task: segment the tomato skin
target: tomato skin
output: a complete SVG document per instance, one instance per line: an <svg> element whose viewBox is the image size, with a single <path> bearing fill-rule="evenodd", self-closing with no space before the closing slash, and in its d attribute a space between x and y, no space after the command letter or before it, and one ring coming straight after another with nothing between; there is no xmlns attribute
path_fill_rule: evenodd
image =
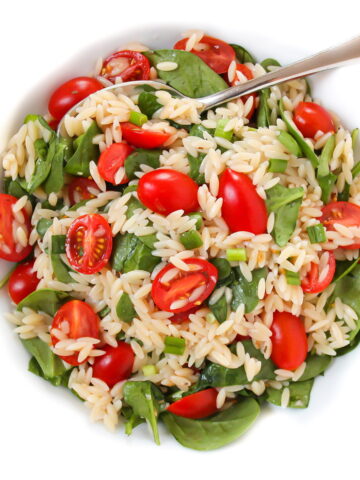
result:
<svg viewBox="0 0 360 480"><path fill-rule="evenodd" d="M218 196L223 198L222 215L231 232L246 231L256 234L261 234L267 232L267 212L265 202L258 194L255 187L248 176L243 173L239 173L227 168L222 175L220 179L219 192Z"/></svg>
<svg viewBox="0 0 360 480"><path fill-rule="evenodd" d="M68 193L69 199L71 206L74 205L82 200L86 200L90 199L95 198L94 194L88 191L89 188L96 190L100 193L100 191L97 185L94 180L88 178L78 177L71 181L71 182L68 186Z"/></svg>
<svg viewBox="0 0 360 480"><path fill-rule="evenodd" d="M168 282L162 283L163 276L170 270L175 268L172 264L168 264L158 273L153 282L151 294L155 303L161 310L170 311L176 314L183 312L190 314L194 308L198 309L205 299L209 297L216 285L218 275L218 271L215 266L205 260L193 257L182 260L189 265L193 265L199 268L186 271L179 271L178 275ZM189 297L191 293L202 284L206 286L202 293L194 300L179 308L171 309L171 304L175 301L185 297Z"/></svg>
<svg viewBox="0 0 360 480"><path fill-rule="evenodd" d="M135 80L150 80L150 61L142 53L130 50L123 50L114 53L105 59L102 68L101 75L114 83L117 77L121 77L122 81L125 82ZM121 58L124 59L128 59L128 66L124 68L120 73L113 74L114 69L113 66L114 63L116 68L116 60Z"/></svg>
<svg viewBox="0 0 360 480"><path fill-rule="evenodd" d="M106 220L100 214L88 214L76 218L70 226L66 236L66 240L65 244L67 257L72 267L77 271L84 274L91 274L99 272L107 263L110 257L112 249L112 234L110 226Z"/></svg>
<svg viewBox="0 0 360 480"><path fill-rule="evenodd" d="M83 76L71 79L59 86L51 95L48 106L49 111L54 120L61 120L66 113L70 109L79 102L91 94L105 87L97 80L91 77Z"/></svg>
<svg viewBox="0 0 360 480"><path fill-rule="evenodd" d="M117 383L130 377L132 372L135 356L135 355L130 345L125 342L118 342L118 347L106 346L101 349L105 351L105 354L96 358L93 365L93 376L103 381L111 388Z"/></svg>
<svg viewBox="0 0 360 480"><path fill-rule="evenodd" d="M211 68L218 74L223 74L227 72L230 64L235 58L235 51L229 44L219 39L208 36L203 36L200 43L207 47L203 50L198 50L194 49L190 51L199 57ZM185 50L186 44L189 38L184 38L176 43L173 48L180 50Z"/></svg>
<svg viewBox="0 0 360 480"><path fill-rule="evenodd" d="M329 251L329 259L328 264L329 268L328 273L324 279L320 282L318 281L319 277L319 267L317 263L312 262L310 271L307 275L302 281L301 285L303 292L308 293L319 293L326 289L331 283L335 273L336 267L336 263L334 253Z"/></svg>
<svg viewBox="0 0 360 480"><path fill-rule="evenodd" d="M189 315L194 314L198 311L201 306L197 306L183 312L177 313L174 314L170 319L171 322L175 324L181 324L190 321L189 316Z"/></svg>
<svg viewBox="0 0 360 480"><path fill-rule="evenodd" d="M150 149L155 149L160 147L172 136L168 133L164 133L159 131L154 131L145 129L129 122L122 122L121 125L122 136L124 140L135 147L139 148Z"/></svg>
<svg viewBox="0 0 360 480"><path fill-rule="evenodd" d="M118 143L114 143L105 149L101 154L97 164L99 172L102 178L106 181L116 185L115 176L120 167L123 167L126 159L134 150L131 146L123 142ZM128 179L125 174L119 184L123 184L128 182Z"/></svg>
<svg viewBox="0 0 360 480"><path fill-rule="evenodd" d="M8 287L9 296L10 296L13 302L17 304L31 293L36 290L38 284L40 280L37 277L36 272L33 271L34 263L34 259L21 264L17 266L15 270L12 273L9 280Z"/></svg>
<svg viewBox="0 0 360 480"><path fill-rule="evenodd" d="M360 207L354 203L343 201L337 202L332 202L326 205L322 209L322 216L319 220L324 225L327 230L333 231L335 230L334 225L336 223L343 225L347 227L356 226L360 227ZM345 246L341 246L340 248L345 249L356 249L360 248L360 242Z"/></svg>
<svg viewBox="0 0 360 480"><path fill-rule="evenodd" d="M199 419L207 417L219 411L216 405L216 401L218 392L215 388L209 388L184 397L171 404L167 409L170 412L176 415L192 419Z"/></svg>
<svg viewBox="0 0 360 480"><path fill-rule="evenodd" d="M62 326L63 322L67 322L69 326L69 330L67 337L71 339L75 339L85 337L90 337L99 339L99 330L100 322L99 318L92 308L85 302L78 300L71 300L63 305L56 313L53 320L50 332L53 347L60 341L52 332L52 329L57 329L62 330ZM77 366L87 361L85 358L82 362L78 362L78 353L67 356L59 356L65 361L73 366Z"/></svg>
<svg viewBox="0 0 360 480"><path fill-rule="evenodd" d="M271 327L272 335L272 349L271 360L281 369L294 370L300 366L306 359L308 349L306 332L303 322L300 318L289 313L276 311L274 313L273 322Z"/></svg>
<svg viewBox="0 0 360 480"><path fill-rule="evenodd" d="M197 210L199 206L197 197L198 191L198 185L187 175L177 170L162 168L148 172L140 178L137 191L139 199L144 205L155 212L163 215L167 215L177 210L184 210L184 214L189 213Z"/></svg>
<svg viewBox="0 0 360 480"><path fill-rule="evenodd" d="M249 80L253 79L253 75L251 71L247 66L243 64L237 63L236 66L236 71L240 72ZM253 97L253 101L252 106L246 117L250 120L256 108L256 95L257 94L253 93L251 94L242 96L242 101L245 103L249 97ZM231 81L229 80L228 75L226 75L227 79L227 83L231 86L234 86L239 84L236 73L235 76L233 80Z"/></svg>
<svg viewBox="0 0 360 480"><path fill-rule="evenodd" d="M331 116L328 111L318 104L311 102L300 102L294 111L294 115L293 120L297 127L305 138L314 138L318 130L320 130L324 133L331 132L335 132L335 126Z"/></svg>
<svg viewBox="0 0 360 480"><path fill-rule="evenodd" d="M19 262L26 258L32 251L32 246L28 245L16 251L17 243L13 237L13 223L15 219L12 210L13 205L19 200L17 198L7 194L0 193L0 258L12 262ZM27 237L29 237L31 229L31 224L30 219L25 209L22 209L21 212L24 217L24 225L27 231Z"/></svg>

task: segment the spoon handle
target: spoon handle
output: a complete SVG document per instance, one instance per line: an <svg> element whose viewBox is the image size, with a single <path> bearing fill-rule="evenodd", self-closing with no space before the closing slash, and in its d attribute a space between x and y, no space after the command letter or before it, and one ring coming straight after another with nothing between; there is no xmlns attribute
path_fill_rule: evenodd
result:
<svg viewBox="0 0 360 480"><path fill-rule="evenodd" d="M248 81L244 83L214 94L198 99L198 100L204 104L204 110L208 109L246 94L252 93L267 87L291 80L307 76L319 72L338 67L360 58L360 36L338 46L329 49L312 56Z"/></svg>

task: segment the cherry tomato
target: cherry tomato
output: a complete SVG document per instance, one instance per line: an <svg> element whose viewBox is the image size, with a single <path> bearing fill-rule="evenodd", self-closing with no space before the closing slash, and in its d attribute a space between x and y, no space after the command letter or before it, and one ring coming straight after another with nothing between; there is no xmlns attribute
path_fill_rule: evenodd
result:
<svg viewBox="0 0 360 480"><path fill-rule="evenodd" d="M132 372L135 356L133 351L130 345L124 342L119 342L117 347L107 346L101 349L105 350L105 354L95 359L93 366L93 376L103 381L111 388L117 383L130 377Z"/></svg>
<svg viewBox="0 0 360 480"><path fill-rule="evenodd" d="M115 185L117 184L115 181L115 176L119 169L124 166L125 160L134 150L131 146L126 143L122 142L120 143L114 143L108 147L101 154L97 165L100 174L103 179ZM119 184L123 184L129 182L128 178L124 175Z"/></svg>
<svg viewBox="0 0 360 480"><path fill-rule="evenodd" d="M81 201L91 199L96 197L95 192L101 193L96 183L92 180L88 178L77 177L69 184L68 189L69 200L71 205L73 205ZM90 192L89 189L93 190L94 192Z"/></svg>
<svg viewBox="0 0 360 480"><path fill-rule="evenodd" d="M186 214L197 210L199 205L197 197L198 185L187 175L176 170L168 169L157 169L147 173L140 178L137 191L140 200L145 206L154 211L163 215L167 215L174 211L182 209Z"/></svg>
<svg viewBox="0 0 360 480"><path fill-rule="evenodd" d="M328 263L328 272L324 279L319 283L319 265L313 262L312 261L310 270L307 275L302 281L301 285L304 292L307 293L319 293L326 289L331 283L335 273L336 267L336 263L335 258L333 252L328 252L329 256Z"/></svg>
<svg viewBox="0 0 360 480"><path fill-rule="evenodd" d="M255 187L248 176L243 173L239 173L227 167L220 179L219 192L218 196L223 198L222 215L231 232L246 231L256 234L266 233L267 229L267 212L265 202L258 194Z"/></svg>
<svg viewBox="0 0 360 480"><path fill-rule="evenodd" d="M112 234L111 229L107 221L100 214L90 214L77 217L70 226L66 236L66 254L69 261L73 268L77 271L84 274L92 274L100 271L106 264L110 257L112 249Z"/></svg>
<svg viewBox="0 0 360 480"><path fill-rule="evenodd" d="M308 346L307 345L307 338L303 322L300 318L289 313L276 311L274 313L273 322L271 327L272 335L272 349L271 360L281 369L294 370L300 366L306 359Z"/></svg>
<svg viewBox="0 0 360 480"><path fill-rule="evenodd" d="M130 144L138 148L151 149L159 148L169 139L171 135L160 131L156 131L144 129L136 125L129 122L125 122L121 124L122 137Z"/></svg>
<svg viewBox="0 0 360 480"><path fill-rule="evenodd" d="M230 64L235 58L235 51L229 44L219 39L208 36L203 36L198 47L190 51L199 57L211 68L217 73L220 74L226 73ZM174 45L174 49L185 50L186 44L189 38L185 38L180 40Z"/></svg>
<svg viewBox="0 0 360 480"><path fill-rule="evenodd" d="M170 319L172 323L177 324L181 324L189 321L190 320L189 317L190 314L195 314L198 310L200 307L201 306L196 306L186 311L174 314Z"/></svg>
<svg viewBox="0 0 360 480"><path fill-rule="evenodd" d="M37 277L36 272L33 271L34 261L35 260L31 260L17 266L15 270L11 274L8 285L8 291L11 298L13 302L17 304L31 293L36 290L39 280Z"/></svg>
<svg viewBox="0 0 360 480"><path fill-rule="evenodd" d="M184 397L171 404L167 409L167 410L176 415L193 419L199 419L207 417L216 413L218 409L216 405L216 401L218 392L215 388L209 388Z"/></svg>
<svg viewBox="0 0 360 480"><path fill-rule="evenodd" d="M57 130L59 124L59 120L53 119L48 121L48 125L55 131Z"/></svg>
<svg viewBox="0 0 360 480"><path fill-rule="evenodd" d="M155 278L152 287L152 297L159 309L176 313L185 312L199 306L211 293L214 289L217 281L218 273L217 269L212 264L205 260L198 258L188 258L183 260L190 267L190 271L183 271L169 264L160 271ZM176 302L180 302L180 305L172 305ZM166 279L170 274L170 280ZM171 269L172 273L168 274Z"/></svg>
<svg viewBox="0 0 360 480"><path fill-rule="evenodd" d="M129 50L123 50L115 53L106 58L102 66L101 75L114 83L117 77L121 77L122 81L125 82L136 80L150 80L150 61L142 53Z"/></svg>
<svg viewBox="0 0 360 480"><path fill-rule="evenodd" d="M253 75L251 71L247 66L243 64L237 63L236 66L236 71L240 72L249 80L253 79ZM256 95L254 92L253 94L245 95L241 97L243 102L245 103L249 97L253 97L253 101L252 106L246 117L250 120L256 108ZM240 83L236 74L235 75L234 79L230 82L230 81L227 75L227 82L228 82L230 86L234 86Z"/></svg>
<svg viewBox="0 0 360 480"><path fill-rule="evenodd" d="M100 323L99 318L92 308L85 302L78 300L71 300L63 305L56 313L53 320L50 333L53 347L60 341L52 331L54 329L60 330L66 332L67 338L74 339L85 337L91 337L99 340L99 327ZM85 359L81 362L78 361L78 353L67 356L61 356L61 358L68 363L74 366L80 365L80 363L84 363L88 359Z"/></svg>
<svg viewBox="0 0 360 480"><path fill-rule="evenodd" d="M0 258L8 261L19 262L27 257L32 252L32 247L28 245L24 247L14 239L13 232L13 225L16 220L12 209L13 205L19 200L17 198L7 194L0 193ZM26 231L27 237L28 239L31 229L31 225L29 217L25 209L21 209L21 213L24 219L22 226Z"/></svg>
<svg viewBox="0 0 360 480"><path fill-rule="evenodd" d="M54 119L60 121L67 111L79 102L91 94L105 87L98 81L94 78L82 76L84 77L77 77L67 81L57 88L52 94L49 101L48 108L50 113Z"/></svg>
<svg viewBox="0 0 360 480"><path fill-rule="evenodd" d="M314 138L316 134L319 130L325 133L335 131L335 126L331 116L324 108L317 104L312 102L300 102L294 111L294 116L293 118L294 122L304 137L310 138Z"/></svg>
<svg viewBox="0 0 360 480"><path fill-rule="evenodd" d="M329 230L334 231L334 224L338 223L347 227L355 226L360 227L360 207L357 205L349 202L344 201L334 202L325 205L322 209L322 216L319 221ZM340 248L347 249L356 249L360 248L360 242L349 245Z"/></svg>

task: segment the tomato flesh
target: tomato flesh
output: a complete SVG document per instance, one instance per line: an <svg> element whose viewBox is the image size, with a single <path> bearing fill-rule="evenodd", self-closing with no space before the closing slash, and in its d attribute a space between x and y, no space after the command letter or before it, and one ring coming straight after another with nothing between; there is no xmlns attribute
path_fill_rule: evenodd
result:
<svg viewBox="0 0 360 480"><path fill-rule="evenodd" d="M78 217L71 225L66 236L66 254L69 261L73 268L77 271L84 274L92 274L100 271L106 264L110 257L112 249L112 234L110 226L106 220L100 214L90 214Z"/></svg>
<svg viewBox="0 0 360 480"><path fill-rule="evenodd" d="M53 346L56 346L59 341L60 341L52 331L54 329L67 332L66 336L70 339L76 339L86 337L91 337L99 340L99 327L100 323L99 318L92 308L85 302L78 300L71 300L63 305L56 313L53 320L50 333ZM59 357L71 365L76 366L87 361L87 358L80 362L78 360L79 352L71 355L61 356Z"/></svg>
<svg viewBox="0 0 360 480"><path fill-rule="evenodd" d="M236 71L240 72L249 80L253 79L253 75L251 71L247 66L243 64L237 63L236 66ZM248 100L249 97L253 97L253 101L252 106L250 110L246 116L246 118L251 119L256 107L256 95L257 94L253 93L251 94L242 96L241 98L244 103ZM239 84L240 83L236 74L235 72L235 77L231 82L229 79L227 74L227 81L231 87Z"/></svg>
<svg viewBox="0 0 360 480"><path fill-rule="evenodd" d="M329 256L328 265L328 272L324 279L320 283L319 278L319 265L313 262L312 261L310 270L307 275L302 281L301 285L304 292L307 293L320 293L328 287L332 281L335 273L336 267L336 263L335 258L333 252L328 252Z"/></svg>
<svg viewBox="0 0 360 480"><path fill-rule="evenodd" d="M326 205L322 209L322 216L319 220L325 227L328 230L335 231L334 224L338 223L347 227L360 227L360 207L356 204L344 201L337 202L332 202ZM360 242L357 242L350 245L340 247L346 249L356 249L360 248Z"/></svg>
<svg viewBox="0 0 360 480"><path fill-rule="evenodd" d="M218 409L216 405L216 401L218 392L215 388L210 388L184 397L171 404L167 409L170 412L176 415L192 419L199 419L207 417L216 413Z"/></svg>
<svg viewBox="0 0 360 480"><path fill-rule="evenodd" d="M211 263L199 258L189 258L182 260L191 267L189 271L182 271L170 264L163 268L157 275L154 280L152 288L152 298L159 309L176 313L187 312L195 307L198 309L205 299L208 298L214 289L217 281L218 273L217 269ZM173 306L173 302L182 301L183 305L177 306ZM167 278L171 270L173 270L168 281Z"/></svg>
<svg viewBox="0 0 360 480"><path fill-rule="evenodd" d="M231 232L246 231L256 234L261 234L267 232L267 212L265 202L258 194L255 187L248 176L243 173L236 172L228 167L222 175L220 179L219 192L218 197L223 198L222 215Z"/></svg>
<svg viewBox="0 0 360 480"><path fill-rule="evenodd" d="M306 359L308 347L307 342L307 338L303 321L298 317L287 312L283 312L275 311L271 328L272 334L272 349L271 360L281 369L294 370L300 366Z"/></svg>
<svg viewBox="0 0 360 480"><path fill-rule="evenodd" d="M324 134L326 133L335 131L335 125L329 112L319 105L312 102L300 102L294 111L293 121L304 137L310 138L314 138L317 132L321 130Z"/></svg>
<svg viewBox="0 0 360 480"><path fill-rule="evenodd" d="M145 129L129 122L122 122L121 125L122 136L124 140L135 147L139 148L150 149L155 149L161 147L169 139L171 135L160 131L156 131Z"/></svg>
<svg viewBox="0 0 360 480"><path fill-rule="evenodd" d="M130 377L132 372L135 356L133 351L130 345L124 342L119 342L117 347L107 346L102 348L105 352L105 354L95 359L93 366L93 376L103 381L111 388L117 383Z"/></svg>
<svg viewBox="0 0 360 480"><path fill-rule="evenodd" d="M142 53L130 50L123 50L114 53L105 59L102 68L101 75L114 83L117 77L121 77L122 81L124 82L136 80L150 80L150 61Z"/></svg>
<svg viewBox="0 0 360 480"><path fill-rule="evenodd" d="M115 185L118 184L123 184L129 181L125 174L117 184L115 177L120 167L124 167L125 160L134 150L131 146L123 142L118 143L114 143L108 147L101 154L97 165L100 174L103 179Z"/></svg>
<svg viewBox="0 0 360 480"><path fill-rule="evenodd" d="M96 192L101 193L97 185L94 180L87 178L77 177L69 184L68 189L68 193L70 204L73 205L83 200L87 200L92 199L96 197ZM89 191L90 188L93 191Z"/></svg>
<svg viewBox="0 0 360 480"><path fill-rule="evenodd" d="M17 266L15 270L11 274L8 285L8 291L11 298L13 302L17 304L31 293L36 290L39 280L37 277L36 272L33 271L34 264L34 260L31 260Z"/></svg>

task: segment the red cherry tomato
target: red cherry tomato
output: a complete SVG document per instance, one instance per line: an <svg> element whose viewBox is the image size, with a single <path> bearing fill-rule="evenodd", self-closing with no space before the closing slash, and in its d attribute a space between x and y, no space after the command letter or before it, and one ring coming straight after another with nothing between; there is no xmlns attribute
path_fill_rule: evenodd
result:
<svg viewBox="0 0 360 480"><path fill-rule="evenodd" d="M103 381L111 388L117 383L130 377L132 372L135 356L133 351L130 345L124 342L119 342L117 347L107 346L101 349L105 350L105 354L95 359L93 366L93 376Z"/></svg>
<svg viewBox="0 0 360 480"><path fill-rule="evenodd" d="M56 131L58 127L59 123L59 120L53 119L52 119L48 121L48 125L54 130Z"/></svg>
<svg viewBox="0 0 360 480"><path fill-rule="evenodd" d="M128 50L122 50L124 51L119 51L109 56L104 62L102 68L101 75L111 81L115 82L116 77L121 77L122 81L124 82L136 80L150 80L150 62L144 55L139 52Z"/></svg>
<svg viewBox="0 0 360 480"><path fill-rule="evenodd" d="M167 409L169 412L182 417L194 419L199 419L207 417L216 413L218 409L216 405L216 401L218 392L215 388L210 388L184 397L171 404Z"/></svg>
<svg viewBox="0 0 360 480"><path fill-rule="evenodd" d="M115 181L115 176L119 169L124 166L125 160L134 150L131 146L126 143L122 142L120 143L114 143L108 147L101 154L97 165L100 174L103 179L115 185L117 184ZM129 181L126 175L121 179L119 184L123 184Z"/></svg>
<svg viewBox="0 0 360 480"><path fill-rule="evenodd" d="M151 149L155 149L160 147L169 139L171 135L163 132L144 129L136 125L129 122L125 122L121 124L122 137L130 144L138 148Z"/></svg>
<svg viewBox="0 0 360 480"><path fill-rule="evenodd" d="M68 192L70 204L73 205L81 201L91 199L96 197L95 192L101 193L97 185L93 180L86 178L78 177L71 181L68 187ZM89 189L93 190L94 192L90 192Z"/></svg>
<svg viewBox="0 0 360 480"><path fill-rule="evenodd" d="M208 36L202 36L199 47L190 51L199 57L211 68L217 73L220 74L226 73L230 64L235 58L235 51L229 44L219 39ZM174 45L174 49L185 50L186 44L189 38L185 38L180 40Z"/></svg>
<svg viewBox="0 0 360 480"><path fill-rule="evenodd" d="M294 122L304 137L310 138L314 138L316 134L319 130L325 133L335 131L335 126L331 116L324 108L317 104L312 102L300 102L294 111L294 116L293 118Z"/></svg>
<svg viewBox="0 0 360 480"><path fill-rule="evenodd" d="M307 338L303 321L298 317L286 312L275 311L271 328L272 334L272 349L271 360L281 369L294 370L300 366L306 359L308 347L307 342Z"/></svg>
<svg viewBox="0 0 360 480"><path fill-rule="evenodd" d="M155 278L152 287L152 297L159 309L176 313L186 312L200 305L211 293L214 289L217 281L218 273L217 269L210 263L205 260L198 258L188 258L183 260L190 267L190 271L183 271L178 269L171 264L169 264L160 271ZM182 303L178 306L172 305L178 301ZM167 273L172 270L174 275ZM170 274L170 280L166 279Z"/></svg>
<svg viewBox="0 0 360 480"><path fill-rule="evenodd" d="M200 306L196 306L186 311L174 314L170 319L172 323L177 324L181 324L190 321L189 317L191 314L195 314L201 307Z"/></svg>
<svg viewBox="0 0 360 480"><path fill-rule="evenodd" d="M17 304L31 293L36 290L39 280L37 277L36 272L33 271L34 261L35 260L31 260L17 266L17 267L12 273L9 280L8 287L8 291L11 298L13 302Z"/></svg>
<svg viewBox="0 0 360 480"><path fill-rule="evenodd" d="M27 257L31 252L33 248L29 245L23 247L14 239L13 232L13 225L16 220L12 209L13 205L19 200L17 198L7 194L0 193L0 258L8 261L19 262ZM21 209L21 213L24 219L22 226L26 231L27 237L28 239L31 229L31 225L29 217L25 209Z"/></svg>
<svg viewBox="0 0 360 480"><path fill-rule="evenodd" d="M84 274L92 274L100 271L106 264L110 257L112 249L112 234L111 229L107 221L100 214L90 214L77 217L70 226L66 236L66 254L69 261L73 268L77 271Z"/></svg>
<svg viewBox="0 0 360 480"><path fill-rule="evenodd" d="M246 231L256 234L266 233L267 229L267 212L265 202L258 194L255 187L248 176L243 173L239 173L227 167L220 179L219 192L218 196L223 198L222 215L231 232Z"/></svg>
<svg viewBox="0 0 360 480"><path fill-rule="evenodd" d="M48 108L50 113L54 119L59 121L65 115L67 111L79 102L91 94L105 87L98 81L94 78L82 76L84 77L77 77L67 81L57 88L52 94L49 101Z"/></svg>
<svg viewBox="0 0 360 480"><path fill-rule="evenodd" d="M313 262L312 261L310 270L307 275L302 281L301 285L304 292L307 293L319 293L326 289L331 283L335 273L336 267L336 263L334 255L332 252L328 252L329 256L328 263L328 272L324 279L319 283L319 265Z"/></svg>
<svg viewBox="0 0 360 480"><path fill-rule="evenodd" d="M322 208L322 216L319 220L325 227L328 230L335 231L334 224L338 223L347 227L355 226L358 227L360 226L360 207L357 205L349 202L343 201L333 202L326 205ZM360 248L360 242L349 245L340 248L347 249L356 249Z"/></svg>
<svg viewBox="0 0 360 480"><path fill-rule="evenodd" d="M168 169L157 169L147 173L140 178L137 191L140 200L145 206L154 211L163 215L167 215L174 211L182 209L186 214L197 210L199 206L197 197L198 185L187 175L176 170Z"/></svg>
<svg viewBox="0 0 360 480"><path fill-rule="evenodd" d="M243 64L237 63L236 66L236 71L240 72L249 80L253 79L253 75L251 71L247 66ZM241 97L244 103L245 103L250 96L253 97L253 101L252 106L246 117L250 120L256 108L256 94L252 93L254 94L246 95L242 97ZM228 82L230 86L234 86L240 83L236 74L235 75L234 79L230 82L230 81L227 75L227 82Z"/></svg>
<svg viewBox="0 0 360 480"><path fill-rule="evenodd" d="M64 331L68 331L67 336L70 339L75 339L85 337L90 337L99 339L99 317L87 303L79 300L71 300L63 305L56 313L53 320L50 333L53 346L55 346L60 340L52 333L52 329L56 329ZM81 362L78 361L78 353L67 356L61 356L61 358L68 363L74 366L80 365L80 363L84 363L87 359L85 359Z"/></svg>

